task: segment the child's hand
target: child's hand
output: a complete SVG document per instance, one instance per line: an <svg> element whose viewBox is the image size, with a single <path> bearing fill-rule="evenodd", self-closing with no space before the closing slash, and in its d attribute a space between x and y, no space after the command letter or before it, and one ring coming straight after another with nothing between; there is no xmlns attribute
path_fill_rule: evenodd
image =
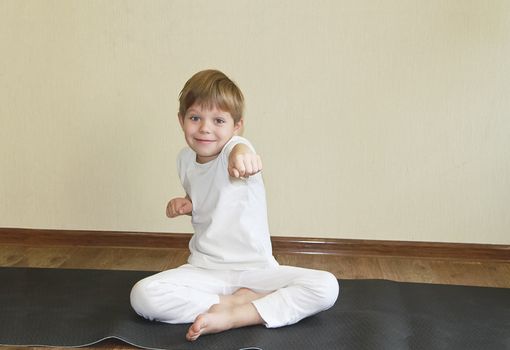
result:
<svg viewBox="0 0 510 350"><path fill-rule="evenodd" d="M262 170L262 162L260 156L256 154L252 153L242 153L240 152L236 154L232 154L229 158L229 162L228 169L229 175L236 178L244 177L245 178L256 174Z"/></svg>
<svg viewBox="0 0 510 350"><path fill-rule="evenodd" d="M166 212L167 217L172 218L174 218L181 215L186 215L191 213L192 211L192 204L191 200L187 197L185 198L175 198L171 200L170 201L167 205Z"/></svg>

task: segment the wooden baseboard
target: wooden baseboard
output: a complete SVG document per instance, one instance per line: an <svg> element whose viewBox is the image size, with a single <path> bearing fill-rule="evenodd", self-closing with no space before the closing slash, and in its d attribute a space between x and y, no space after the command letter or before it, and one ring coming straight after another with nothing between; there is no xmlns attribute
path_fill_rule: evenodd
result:
<svg viewBox="0 0 510 350"><path fill-rule="evenodd" d="M311 238L274 236L272 240L274 254L322 254L342 256L393 257L424 258L458 260L510 261L510 245L447 243L396 241ZM0 244L8 244L38 246L85 246L151 248L187 248L192 234L149 233L137 232L96 231L72 230L27 229L17 228L0 228Z"/></svg>

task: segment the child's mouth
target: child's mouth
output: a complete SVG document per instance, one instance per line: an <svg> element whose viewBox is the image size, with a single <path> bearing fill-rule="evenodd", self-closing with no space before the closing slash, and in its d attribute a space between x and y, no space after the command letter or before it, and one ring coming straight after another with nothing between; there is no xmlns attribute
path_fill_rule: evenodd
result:
<svg viewBox="0 0 510 350"><path fill-rule="evenodd" d="M215 140L199 139L195 139L197 142L202 143L211 143L215 141Z"/></svg>

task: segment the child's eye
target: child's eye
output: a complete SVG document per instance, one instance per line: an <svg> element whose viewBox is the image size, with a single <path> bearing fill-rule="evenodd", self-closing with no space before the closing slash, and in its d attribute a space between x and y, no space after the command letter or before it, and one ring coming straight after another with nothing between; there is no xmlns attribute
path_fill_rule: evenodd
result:
<svg viewBox="0 0 510 350"><path fill-rule="evenodd" d="M218 118L215 120L217 124L224 124L226 121L224 119Z"/></svg>
<svg viewBox="0 0 510 350"><path fill-rule="evenodd" d="M196 115L191 115L190 118L191 121L199 121L200 119L200 117Z"/></svg>

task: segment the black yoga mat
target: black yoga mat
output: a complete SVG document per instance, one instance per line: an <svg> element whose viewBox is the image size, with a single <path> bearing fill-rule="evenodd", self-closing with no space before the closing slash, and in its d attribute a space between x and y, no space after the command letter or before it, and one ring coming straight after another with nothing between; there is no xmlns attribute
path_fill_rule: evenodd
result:
<svg viewBox="0 0 510 350"><path fill-rule="evenodd" d="M135 271L79 270L16 268L0 268L0 345L85 346L110 338L116 338L136 346L154 349L184 350L188 349L233 350L254 348L265 350L358 349L363 350L432 349L465 350L510 349L510 289L472 287L393 282L380 280L344 280L340 282L340 298L332 309L306 319L295 325L278 329L267 329L261 326L249 327L201 337L192 344L183 338L189 325L171 325L147 321L137 316L131 309L129 303L130 288L135 282L152 273Z"/></svg>

